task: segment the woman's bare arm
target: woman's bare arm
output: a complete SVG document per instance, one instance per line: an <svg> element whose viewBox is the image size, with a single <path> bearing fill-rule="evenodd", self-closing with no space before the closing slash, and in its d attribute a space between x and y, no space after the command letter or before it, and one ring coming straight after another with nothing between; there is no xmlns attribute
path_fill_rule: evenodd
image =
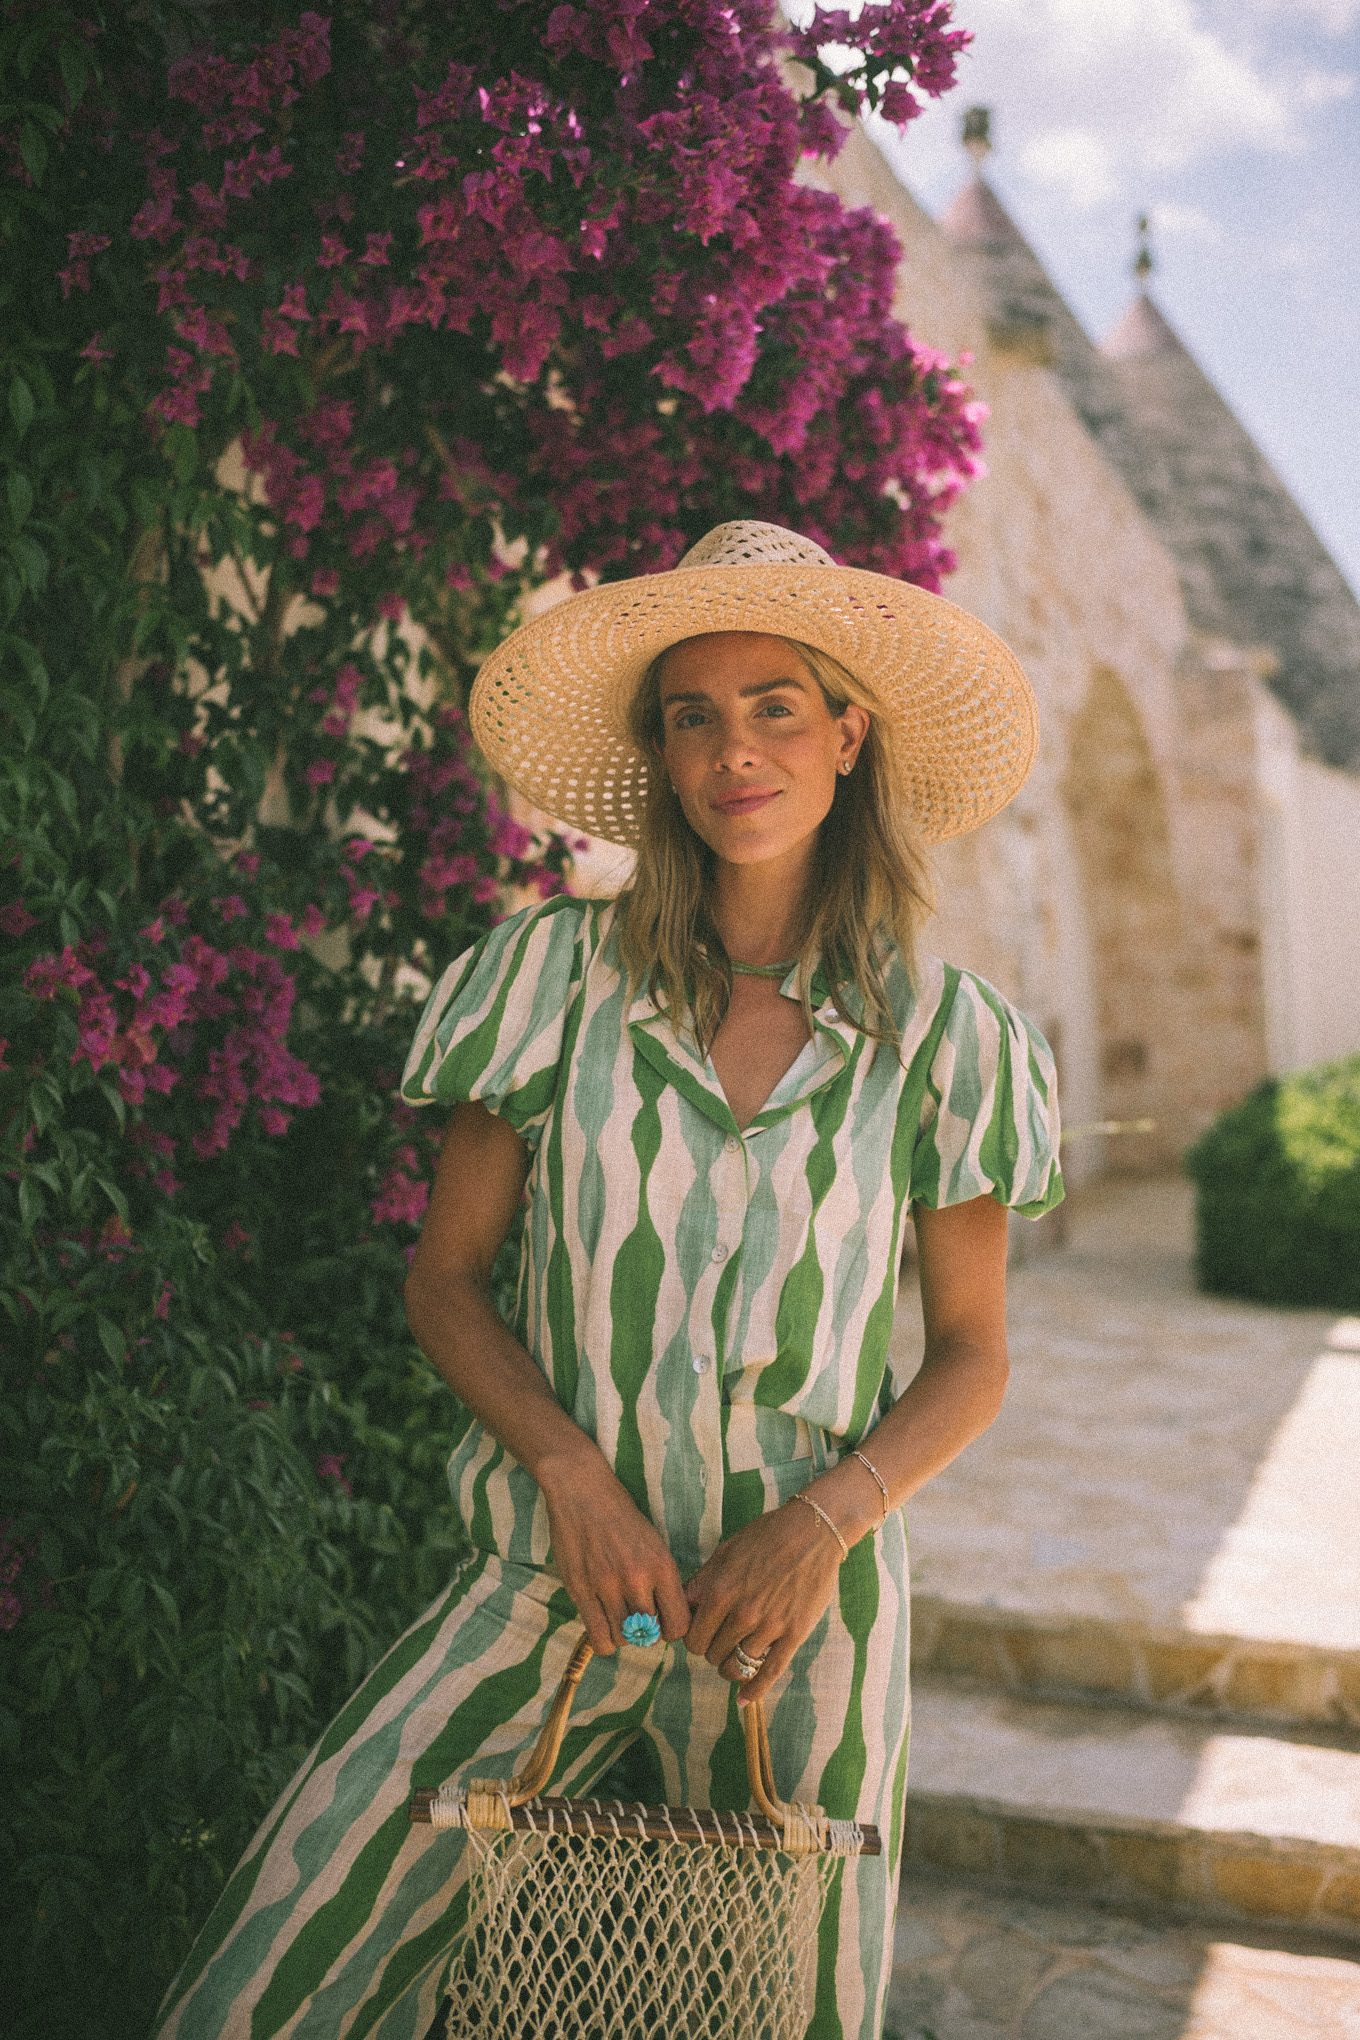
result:
<svg viewBox="0 0 1360 2040"><path fill-rule="evenodd" d="M477 1103L457 1106L450 1119L429 1206L406 1287L407 1319L420 1346L462 1401L538 1483L548 1507L554 1562L598 1652L609 1655L617 1646L625 1613L655 1611L669 1640L686 1634L689 1610L676 1566L657 1531L639 1511L600 1451L561 1406L540 1369L509 1331L488 1298L493 1262L514 1221L529 1169L528 1149L511 1128Z"/></svg>
<svg viewBox="0 0 1360 2040"><path fill-rule="evenodd" d="M916 1219L926 1351L920 1371L866 1442L866 1451L887 1487L890 1507L895 1508L941 1470L992 1422L1001 1405L1008 1374L1005 1320L1007 1211L988 1196L939 1211L917 1210ZM830 1603L842 1555L831 1533L807 1507L791 1503L726 1540L688 1584L695 1612L687 1645L722 1668L738 1642L754 1657L770 1650L763 1671L744 1688L744 1698L761 1697L781 1674ZM851 1545L881 1523L883 1498L869 1471L848 1456L806 1489Z"/></svg>

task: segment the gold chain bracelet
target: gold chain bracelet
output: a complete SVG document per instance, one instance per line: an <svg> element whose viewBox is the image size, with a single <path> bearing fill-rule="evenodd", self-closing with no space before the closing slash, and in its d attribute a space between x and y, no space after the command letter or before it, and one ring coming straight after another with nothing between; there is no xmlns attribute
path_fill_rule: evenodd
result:
<svg viewBox="0 0 1360 2040"><path fill-rule="evenodd" d="M790 1499L805 1504L832 1533L841 1549L843 1560L849 1558L849 1547L837 1526L826 1512L804 1492L800 1491Z"/></svg>
<svg viewBox="0 0 1360 2040"><path fill-rule="evenodd" d="M887 1521L890 1511L888 1490L877 1468L873 1464L860 1450L852 1448L850 1456L857 1460L871 1475L880 1490L882 1510L881 1524Z"/></svg>

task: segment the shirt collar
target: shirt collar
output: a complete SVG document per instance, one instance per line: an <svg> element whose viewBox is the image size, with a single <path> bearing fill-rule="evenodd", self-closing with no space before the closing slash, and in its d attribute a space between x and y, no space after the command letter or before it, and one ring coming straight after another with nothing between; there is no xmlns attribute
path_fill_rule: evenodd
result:
<svg viewBox="0 0 1360 2040"><path fill-rule="evenodd" d="M698 1109L730 1132L738 1129L710 1058L699 1053L687 1011L677 1033L666 1013L659 1011L645 992L633 998L626 1007L625 1024L640 1055ZM854 1064L863 1048L865 1036L836 1013L825 977L818 966L812 980L814 1034L744 1130L748 1134L775 1123L837 1079ZM781 996L798 1001L797 970L793 968L780 986Z"/></svg>

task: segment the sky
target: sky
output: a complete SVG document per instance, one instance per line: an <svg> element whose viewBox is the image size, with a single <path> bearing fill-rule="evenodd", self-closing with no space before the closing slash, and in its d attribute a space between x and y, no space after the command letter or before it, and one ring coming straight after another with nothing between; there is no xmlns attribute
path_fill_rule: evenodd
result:
<svg viewBox="0 0 1360 2040"><path fill-rule="evenodd" d="M1155 262L1151 293L1172 325L1279 473L1355 590L1360 591L1360 0L955 0L954 20L975 33L955 90L916 121L902 139L878 125L874 136L916 198L937 215L969 172L957 136L964 108L977 103L993 109L989 182L1092 337L1102 339L1131 299L1136 215L1149 214Z"/></svg>

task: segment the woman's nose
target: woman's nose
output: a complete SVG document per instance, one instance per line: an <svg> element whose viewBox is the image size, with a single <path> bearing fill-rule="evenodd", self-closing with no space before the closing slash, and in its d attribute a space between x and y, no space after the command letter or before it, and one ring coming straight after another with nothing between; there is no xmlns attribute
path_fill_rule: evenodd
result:
<svg viewBox="0 0 1360 2040"><path fill-rule="evenodd" d="M734 721L721 724L715 738L713 761L715 769L728 771L744 769L757 761L760 750L745 722Z"/></svg>

